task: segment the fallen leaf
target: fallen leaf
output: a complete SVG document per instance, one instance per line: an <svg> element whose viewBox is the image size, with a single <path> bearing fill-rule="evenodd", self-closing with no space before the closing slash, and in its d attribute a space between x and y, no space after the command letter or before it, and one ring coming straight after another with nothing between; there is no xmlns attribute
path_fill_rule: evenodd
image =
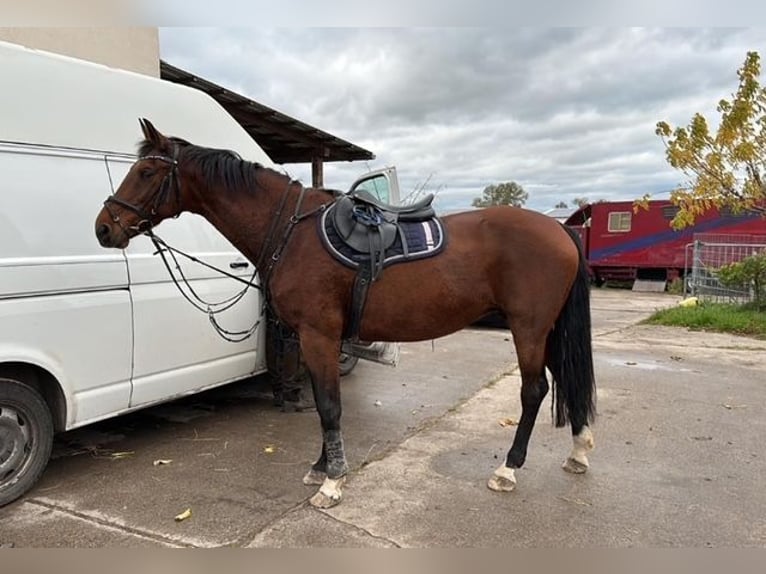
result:
<svg viewBox="0 0 766 574"><path fill-rule="evenodd" d="M498 421L498 422L500 426L506 428L504 427L514 426L518 425L518 421L514 419L510 418L506 418Z"/></svg>
<svg viewBox="0 0 766 574"><path fill-rule="evenodd" d="M264 453L271 454L275 452L276 450L275 446L269 445L264 448Z"/></svg>
<svg viewBox="0 0 766 574"><path fill-rule="evenodd" d="M171 463L173 459L160 459L153 461L153 466L167 465Z"/></svg>
<svg viewBox="0 0 766 574"><path fill-rule="evenodd" d="M186 510L179 514L174 517L175 522L180 522L189 518L192 514L191 508L187 508Z"/></svg>
<svg viewBox="0 0 766 574"><path fill-rule="evenodd" d="M380 400L376 400L374 403L374 406L378 407L382 406L382 402Z"/></svg>
<svg viewBox="0 0 766 574"><path fill-rule="evenodd" d="M670 356L670 359L674 361L679 361L683 360L682 357L678 356Z"/></svg>
<svg viewBox="0 0 766 574"><path fill-rule="evenodd" d="M628 361L624 364L628 365L632 365L630 366L637 365L637 363L636 362Z"/></svg>

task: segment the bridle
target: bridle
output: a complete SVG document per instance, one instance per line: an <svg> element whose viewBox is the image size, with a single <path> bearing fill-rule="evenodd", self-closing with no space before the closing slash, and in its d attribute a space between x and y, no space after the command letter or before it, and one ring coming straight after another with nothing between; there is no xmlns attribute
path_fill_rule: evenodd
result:
<svg viewBox="0 0 766 574"><path fill-rule="evenodd" d="M173 157L158 155L150 155L138 157L137 161L152 160L158 160L169 164L171 168L163 179L158 189L144 206L136 206L117 197L113 194L106 198L103 204L112 221L118 225L126 235L128 230L144 233L151 230L153 226L152 220L160 206L168 200L169 195L173 192L178 211L175 217L181 214L180 203L180 179L178 175L178 146L173 146ZM133 213L140 218L138 223L125 229L119 217L110 208L110 204L114 204ZM150 208L147 214L147 204Z"/></svg>
<svg viewBox="0 0 766 574"><path fill-rule="evenodd" d="M155 246L172 280L185 299L200 311L207 314L211 323L221 337L231 342L241 342L253 334L261 322L270 299L268 289L269 281L296 224L326 209L332 201L321 205L304 213L300 213L306 189L302 185L294 213L289 219L281 237L277 233L277 226L281 219L286 203L289 188L295 181L290 179L277 209L271 219L271 224L252 275L248 280L211 265L168 244L153 232L154 225L152 221L161 205L167 202L172 192L178 209L175 218L181 214L181 206L178 146L173 147L173 156L155 155L140 156L136 161L159 160L171 166L157 190L144 205L138 206L116 197L113 193L102 202L106 212L127 236L129 230L149 237ZM177 260L175 253L244 284L244 288L233 296L218 302L206 302L194 291ZM264 295L261 315L250 328L240 331L229 331L220 326L216 319L216 315L230 308L242 298L249 288L259 289ZM114 204L140 217L136 224L126 228L116 213L110 207ZM255 278L261 268L261 284L255 283ZM181 280L186 286L188 293L181 287ZM166 252L174 262L172 267L169 261ZM180 282L173 270L174 266L180 278ZM267 258L269 250L273 250L271 256Z"/></svg>
<svg viewBox="0 0 766 574"><path fill-rule="evenodd" d="M220 336L226 340L235 343L243 341L253 334L261 322L260 316L249 329L238 331L226 330L218 322L215 316L229 309L242 299L249 288L263 289L254 282L257 269L254 270L252 276L247 280L202 261L195 257L169 245L153 232L153 219L161 205L168 201L170 194L173 193L177 208L177 214L173 217L179 217L181 210L180 183L178 157L178 146L173 147L173 157L158 155L141 156L135 161L158 160L168 164L172 167L165 176L158 189L143 206L134 205L115 196L113 192L103 203L104 207L114 223L127 235L128 230L148 236L153 243L165 266L174 284L185 299L200 311L207 314L211 323ZM183 270L176 257L176 253L188 259L244 284L244 288L225 300L214 302L206 301L198 295L184 274ZM119 216L110 208L111 203L131 212L140 218L138 223L127 228L122 223ZM173 265L169 262L168 257L172 258ZM181 282L187 287L182 289Z"/></svg>

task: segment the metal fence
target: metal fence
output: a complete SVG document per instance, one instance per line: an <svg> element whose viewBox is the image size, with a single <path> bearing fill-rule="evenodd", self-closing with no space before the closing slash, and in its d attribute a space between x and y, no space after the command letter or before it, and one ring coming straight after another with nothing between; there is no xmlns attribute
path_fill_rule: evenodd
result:
<svg viewBox="0 0 766 574"><path fill-rule="evenodd" d="M766 251L766 235L733 235L711 234L694 234L693 243L686 245L686 269L691 271L685 282L685 294L696 296L706 301L738 303L745 303L753 300L753 293L751 288L733 288L723 286L718 279L717 270L726 265L740 261L752 255Z"/></svg>

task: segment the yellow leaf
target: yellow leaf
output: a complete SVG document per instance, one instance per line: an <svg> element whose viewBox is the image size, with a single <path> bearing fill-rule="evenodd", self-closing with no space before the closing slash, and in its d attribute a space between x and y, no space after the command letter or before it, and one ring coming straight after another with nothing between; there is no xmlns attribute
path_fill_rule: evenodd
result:
<svg viewBox="0 0 766 574"><path fill-rule="evenodd" d="M186 510L179 514L174 517L175 522L180 522L189 518L192 514L191 508L187 508Z"/></svg>
<svg viewBox="0 0 766 574"><path fill-rule="evenodd" d="M277 449L273 446L271 445L264 447L264 452L268 454L271 454L275 452L276 450Z"/></svg>

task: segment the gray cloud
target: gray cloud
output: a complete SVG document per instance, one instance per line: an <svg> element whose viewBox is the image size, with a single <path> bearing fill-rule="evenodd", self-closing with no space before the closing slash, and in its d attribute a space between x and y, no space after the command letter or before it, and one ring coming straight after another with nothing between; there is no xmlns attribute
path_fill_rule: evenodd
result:
<svg viewBox="0 0 766 574"><path fill-rule="evenodd" d="M256 28L210 29L161 29L161 56L172 63L375 152L378 159L368 164L326 164L325 181L329 187L344 188L367 169L396 164L404 193L426 184L429 191L439 191L439 202L444 209L464 208L489 184L515 180L529 191L528 206L542 210L575 197L626 199L669 190L683 178L666 164L661 141L653 133L657 120L685 124L697 110L714 119L716 102L736 90L736 72L749 49L764 53L766 29L664 29L590 28L543 29L507 28ZM308 166L289 165L286 170L308 182Z"/></svg>

